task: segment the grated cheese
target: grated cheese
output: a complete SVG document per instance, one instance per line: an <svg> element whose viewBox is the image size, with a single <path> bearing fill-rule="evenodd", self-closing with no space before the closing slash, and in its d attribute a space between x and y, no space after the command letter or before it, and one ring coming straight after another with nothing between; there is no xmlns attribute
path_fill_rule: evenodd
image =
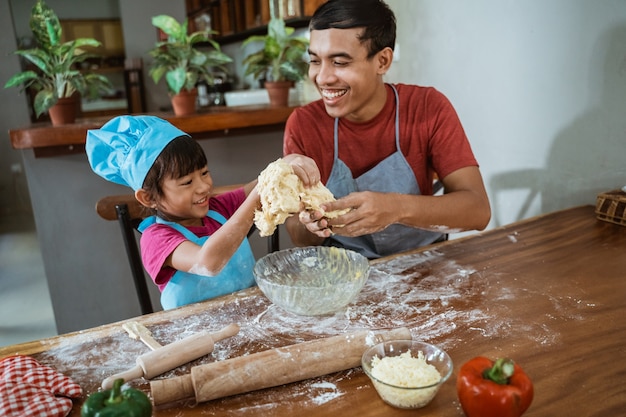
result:
<svg viewBox="0 0 626 417"><path fill-rule="evenodd" d="M373 382L380 396L387 402L400 408L417 408L426 405L432 398L438 390L437 384L441 378L439 371L432 365L427 363L422 351L418 352L418 356L414 358L408 350L398 356L380 358L376 355L372 360L372 376L378 380ZM420 387L428 387L430 388L416 389Z"/></svg>

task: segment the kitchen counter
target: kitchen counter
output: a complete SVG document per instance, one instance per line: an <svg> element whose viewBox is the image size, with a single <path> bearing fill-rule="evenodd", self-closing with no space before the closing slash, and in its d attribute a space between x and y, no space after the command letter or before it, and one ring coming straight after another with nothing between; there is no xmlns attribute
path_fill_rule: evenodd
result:
<svg viewBox="0 0 626 417"><path fill-rule="evenodd" d="M244 131L251 128L260 129L269 129L283 125L295 107L272 107L264 105L255 106L225 107L211 107L204 109L193 115L177 117L170 113L149 113L169 121L175 126L198 139L214 137L234 131ZM84 118L71 125L53 126L49 123L35 124L24 128L10 129L9 134L13 149L32 149L36 157L50 156L83 152L87 130L99 128L113 117L106 117Z"/></svg>
<svg viewBox="0 0 626 417"><path fill-rule="evenodd" d="M189 374L193 367L294 344L364 330L371 331L407 327L413 338L439 345L449 353L454 363L454 372L430 405L416 412L419 416L463 417L456 393L455 379L462 364L475 356L512 357L528 374L534 383L535 397L525 416L624 416L626 401L623 384L626 373L626 298L626 256L626 227L597 220L592 206L582 206L540 216L460 239L443 242L400 255L372 261L369 279L354 303L336 314L319 317L294 316L273 305L256 287L209 301L134 318L147 327L161 344L168 344L203 330L216 331L234 322L242 326L239 334L215 343L214 352L155 378L162 381ZM289 384L200 403L177 404L153 411L155 417L216 415L225 416L404 416L412 413L385 405L359 366L339 372ZM87 394L96 391L104 378L135 366L136 357L150 350L140 342L129 337L120 322L46 339L0 348L0 357L16 354L30 355L74 379ZM151 383L141 378L130 384L151 394ZM79 416L82 399L76 401L71 416Z"/></svg>

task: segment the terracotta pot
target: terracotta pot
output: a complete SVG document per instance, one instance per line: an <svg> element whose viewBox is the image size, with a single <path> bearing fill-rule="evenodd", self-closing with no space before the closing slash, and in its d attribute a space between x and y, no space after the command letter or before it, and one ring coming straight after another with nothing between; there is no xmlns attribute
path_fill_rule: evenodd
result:
<svg viewBox="0 0 626 417"><path fill-rule="evenodd" d="M67 124L71 124L75 122L78 114L78 106L79 100L75 97L71 97L67 98L62 98L58 99L57 103L48 110L52 125L55 126Z"/></svg>
<svg viewBox="0 0 626 417"><path fill-rule="evenodd" d="M293 81L265 81L264 86L268 93L269 97L270 106L275 107L284 107L288 106L289 98L289 91L294 85Z"/></svg>
<svg viewBox="0 0 626 417"><path fill-rule="evenodd" d="M171 101L173 108L174 114L177 116L184 116L194 114L196 113L196 104L198 95L197 88L192 90L181 90L179 94L174 95L171 97Z"/></svg>

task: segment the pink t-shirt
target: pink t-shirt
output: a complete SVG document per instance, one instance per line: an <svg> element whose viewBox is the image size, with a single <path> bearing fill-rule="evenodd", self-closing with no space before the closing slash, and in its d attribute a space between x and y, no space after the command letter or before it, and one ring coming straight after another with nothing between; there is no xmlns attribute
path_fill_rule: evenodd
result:
<svg viewBox="0 0 626 417"><path fill-rule="evenodd" d="M433 172L442 178L458 169L468 166L478 166L461 123L455 110L446 97L434 88L394 83L399 95L399 130L401 150L413 170L422 194L432 194ZM338 130L338 156L351 170L355 179L396 151L395 136L395 96L390 85L386 85L387 91L387 102L379 114L367 122L355 123L341 118ZM313 158L320 169L323 183L327 182L333 165L334 133L334 119L327 114L322 101L318 100L295 110L286 121L283 154L299 153Z"/></svg>
<svg viewBox="0 0 626 417"><path fill-rule="evenodd" d="M171 227L167 225L157 223L150 226L142 233L140 241L141 254L144 267L161 292L177 270L164 265L166 259L182 242L187 240L183 235ZM221 214L228 220L246 198L243 187L235 190L209 198L209 209ZM222 226L221 224L207 216L203 218L203 226L187 228L198 237L209 236Z"/></svg>

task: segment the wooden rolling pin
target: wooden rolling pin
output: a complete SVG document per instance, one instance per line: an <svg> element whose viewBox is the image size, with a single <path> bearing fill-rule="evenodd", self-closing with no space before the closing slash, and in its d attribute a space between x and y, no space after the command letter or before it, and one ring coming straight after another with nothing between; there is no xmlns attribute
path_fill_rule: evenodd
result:
<svg viewBox="0 0 626 417"><path fill-rule="evenodd" d="M214 346L214 342L230 337L238 333L240 328L237 324L232 324L216 332L212 333L208 332L201 332L156 349L140 356L136 360L136 364L133 368L111 376L103 380L101 385L103 389L109 389L113 387L113 382L117 379L121 378L127 381L142 377L149 379L203 356L213 351Z"/></svg>
<svg viewBox="0 0 626 417"><path fill-rule="evenodd" d="M362 355L368 347L383 341L413 338L407 328L399 328L394 330L375 332L363 331L325 338L273 349L235 358L193 367L189 375L160 380L150 381L152 398L155 406L178 402L192 398L198 403L228 396L281 385L316 377L360 366Z"/></svg>

